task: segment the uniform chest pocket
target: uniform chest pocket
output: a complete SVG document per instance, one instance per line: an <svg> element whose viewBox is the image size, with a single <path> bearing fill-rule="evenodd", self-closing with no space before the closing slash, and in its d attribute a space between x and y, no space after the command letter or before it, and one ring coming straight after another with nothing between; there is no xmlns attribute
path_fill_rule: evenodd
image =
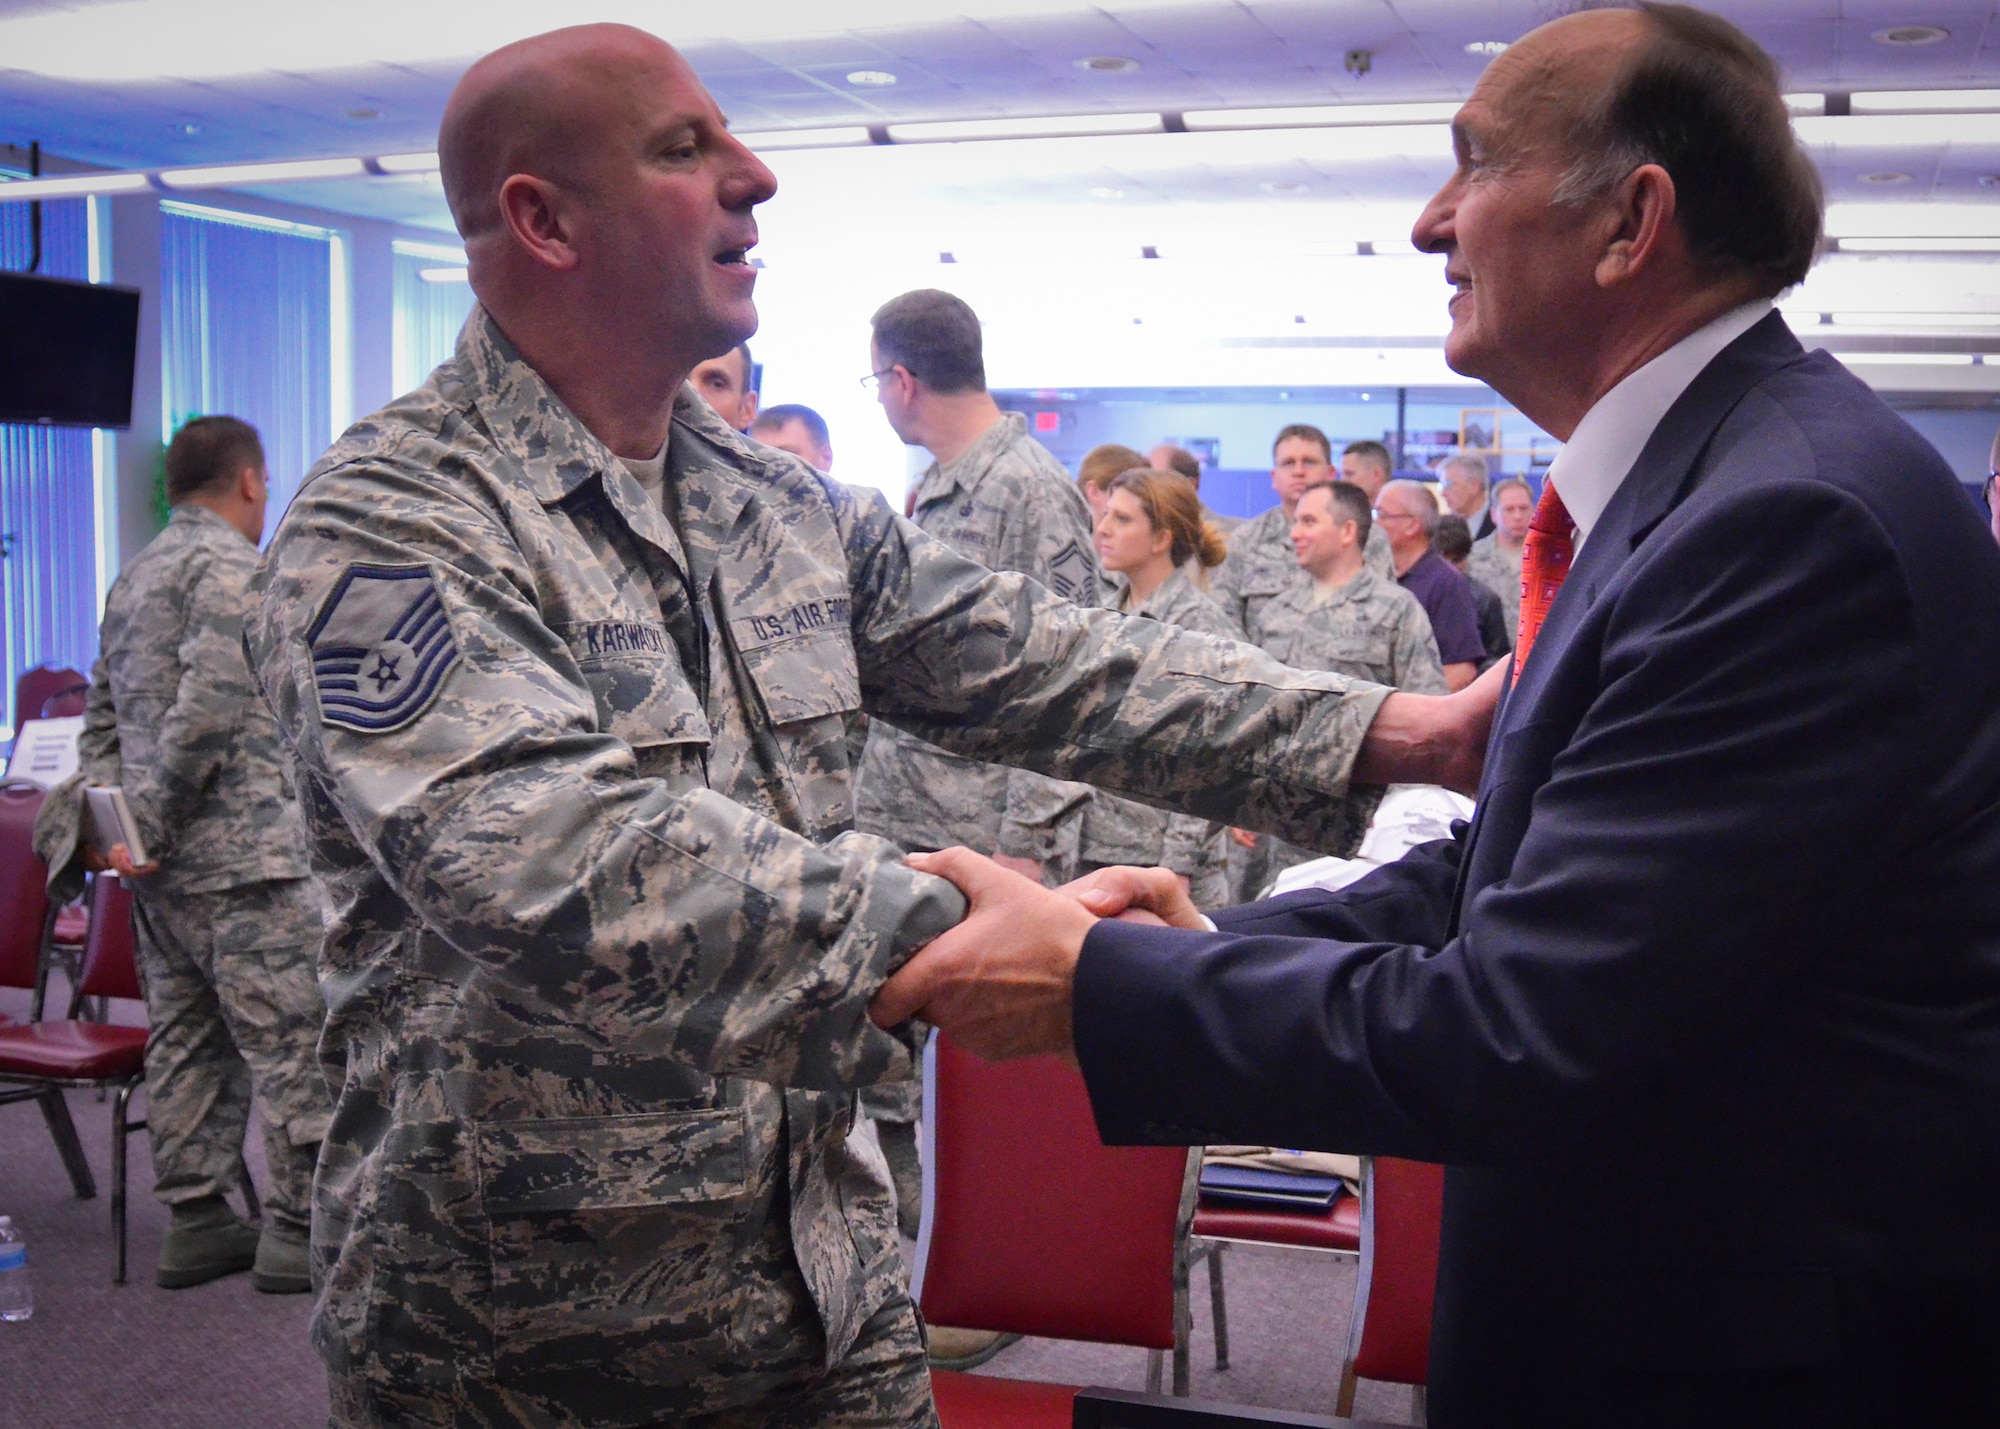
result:
<svg viewBox="0 0 2000 1429"><path fill-rule="evenodd" d="M648 649L604 650L579 656L579 668L596 704L599 728L638 750L654 746L688 743L706 743L712 738L708 718L670 646L660 651Z"/></svg>
<svg viewBox="0 0 2000 1429"><path fill-rule="evenodd" d="M744 651L743 666L748 682L755 688L777 746L804 833L823 838L852 824L852 777L848 725L861 703L857 668L850 638L844 629L837 629Z"/></svg>

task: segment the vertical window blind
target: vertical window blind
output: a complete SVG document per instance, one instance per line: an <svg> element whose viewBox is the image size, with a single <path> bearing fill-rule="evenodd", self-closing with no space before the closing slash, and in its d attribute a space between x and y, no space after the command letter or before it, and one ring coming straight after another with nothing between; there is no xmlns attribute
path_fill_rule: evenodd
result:
<svg viewBox="0 0 2000 1429"><path fill-rule="evenodd" d="M336 435L336 383L348 366L335 341L345 330L344 259L337 234L326 229L167 201L162 207L162 355L166 438L191 416L227 413L257 427L265 449L271 492L268 535L306 473Z"/></svg>
<svg viewBox="0 0 2000 1429"><path fill-rule="evenodd" d="M394 387L399 395L425 383L433 369L454 354L458 335L476 300L464 278L465 256L460 249L398 240L393 243L393 299Z"/></svg>
<svg viewBox="0 0 2000 1429"><path fill-rule="evenodd" d="M0 658L4 658L5 739L22 720L40 713L13 709L14 682L21 672L41 663L88 672L96 654L98 617L97 490L94 433L88 429L0 423ZM91 276L88 199L43 202L43 276L87 279ZM31 256L29 204L0 205L0 268L24 270Z"/></svg>

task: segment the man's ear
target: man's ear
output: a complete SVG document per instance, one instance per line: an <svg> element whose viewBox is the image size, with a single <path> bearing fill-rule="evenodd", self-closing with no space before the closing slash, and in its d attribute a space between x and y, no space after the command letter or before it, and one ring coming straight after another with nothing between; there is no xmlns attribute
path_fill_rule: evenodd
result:
<svg viewBox="0 0 2000 1429"><path fill-rule="evenodd" d="M739 408L740 415L744 420L745 431L755 422L760 406L759 393L753 388L747 388Z"/></svg>
<svg viewBox="0 0 2000 1429"><path fill-rule="evenodd" d="M1610 287L1631 282L1658 265L1672 251L1685 252L1685 239L1676 223L1677 197L1673 180L1664 168L1654 163L1640 166L1617 185L1607 201L1604 218L1605 244L1594 273L1600 287Z"/></svg>
<svg viewBox="0 0 2000 1429"><path fill-rule="evenodd" d="M260 493L268 490L268 478L264 469L256 466L246 466L239 475L238 488L238 497L246 503L254 503L259 497Z"/></svg>
<svg viewBox="0 0 2000 1429"><path fill-rule="evenodd" d="M503 221L516 244L536 260L557 271L567 271L577 266L578 256L560 191L551 182L531 175L512 174L502 186L498 199Z"/></svg>

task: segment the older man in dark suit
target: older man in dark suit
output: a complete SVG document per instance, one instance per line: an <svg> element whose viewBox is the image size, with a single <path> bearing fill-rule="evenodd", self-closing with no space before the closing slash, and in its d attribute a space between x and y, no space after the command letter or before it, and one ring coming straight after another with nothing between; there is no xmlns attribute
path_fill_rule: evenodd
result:
<svg viewBox="0 0 2000 1429"><path fill-rule="evenodd" d="M890 1021L915 1008L988 1055L1075 1049L1107 1141L1243 1141L1381 1152L1444 1162L1449 1168L1430 1373L1436 1426L2000 1424L2000 570L2000 560L1939 457L1833 359L1801 350L1770 301L1804 276L1819 237L1819 186L1791 137L1773 65L1726 21L1674 6L1575 14L1532 33L1495 61L1454 123L1459 166L1415 230L1455 287L1447 357L1567 441L1536 515L1519 647L1472 825L1337 894L1304 893L1223 913L1204 931L1169 878L1110 870L1071 904L953 851L925 861L974 892L974 914L887 985L875 1014ZM1094 919L1136 901L1178 928Z"/></svg>

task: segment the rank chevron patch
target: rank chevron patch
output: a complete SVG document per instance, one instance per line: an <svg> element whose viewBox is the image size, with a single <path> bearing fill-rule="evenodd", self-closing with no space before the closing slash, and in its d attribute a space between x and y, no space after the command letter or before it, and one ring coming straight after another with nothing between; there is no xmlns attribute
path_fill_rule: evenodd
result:
<svg viewBox="0 0 2000 1429"><path fill-rule="evenodd" d="M323 722L362 733L386 733L407 726L433 702L459 653L434 575L426 565L384 566L358 563L348 566L307 633Z"/></svg>

